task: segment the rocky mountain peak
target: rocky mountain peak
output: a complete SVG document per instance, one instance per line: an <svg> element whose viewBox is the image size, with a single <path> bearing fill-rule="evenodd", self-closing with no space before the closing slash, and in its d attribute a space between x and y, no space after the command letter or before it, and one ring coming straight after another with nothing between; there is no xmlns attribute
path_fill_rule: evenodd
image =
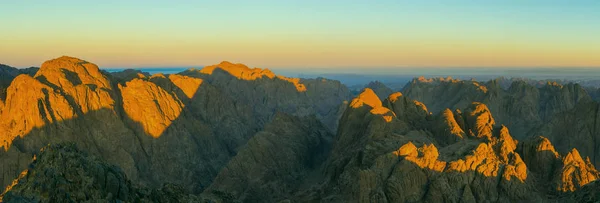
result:
<svg viewBox="0 0 600 203"><path fill-rule="evenodd" d="M369 88L373 90L378 96L380 98L384 98L388 97L388 95L392 94L394 91L388 87L383 83L379 81L373 81L369 83L365 88Z"/></svg>
<svg viewBox="0 0 600 203"><path fill-rule="evenodd" d="M573 148L568 154L563 157L562 162L562 168L559 172L558 170L558 174L555 178L556 190L564 192L572 192L582 187L582 186L599 178L600 174L590 162L588 157L585 162L579 153L577 149Z"/></svg>
<svg viewBox="0 0 600 203"><path fill-rule="evenodd" d="M188 98L193 98L198 89L201 85L203 81L202 79L179 75L175 74L171 74L168 78L173 84L183 91Z"/></svg>
<svg viewBox="0 0 600 203"><path fill-rule="evenodd" d="M34 77L48 82L59 87L67 88L82 85L91 85L96 86L93 88L101 88L112 89L107 78L99 69L97 65L77 58L66 56L61 57L44 62Z"/></svg>
<svg viewBox="0 0 600 203"><path fill-rule="evenodd" d="M255 80L264 78L273 79L275 78L292 83L296 88L298 92L304 92L307 90L305 85L301 83L299 78L290 78L288 77L275 75L273 72L268 69L252 68L252 69L245 65L239 63L235 64L227 61L224 61L219 64L215 65L207 66L201 69L200 73L211 75L217 69L219 69L226 72L240 80Z"/></svg>
<svg viewBox="0 0 600 203"><path fill-rule="evenodd" d="M125 112L132 120L140 123L145 132L155 138L157 138L161 136L164 130L170 126L173 120L178 118L184 106L181 101L154 83L140 79L133 79L124 86L119 86L123 99L123 108Z"/></svg>
<svg viewBox="0 0 600 203"><path fill-rule="evenodd" d="M521 154L525 162L531 171L537 173L541 175L542 180L546 181L550 181L552 179L554 171L559 161L560 157L559 153L555 149L551 142L546 138L542 136L536 136L536 137L523 141L520 145Z"/></svg>
<svg viewBox="0 0 600 203"><path fill-rule="evenodd" d="M401 92L397 92L390 94L387 99L391 102L396 102L399 98L403 96Z"/></svg>
<svg viewBox="0 0 600 203"><path fill-rule="evenodd" d="M46 125L46 123L53 123L76 117L76 111L67 99L58 92L53 91L52 88L46 85L30 76L25 74L21 74L15 78L7 90L7 98L2 112L0 115L0 128L4 129L0 134L1 141L0 146L4 146L7 150L15 137L23 137L33 129Z"/></svg>
<svg viewBox="0 0 600 203"><path fill-rule="evenodd" d="M490 111L486 105L478 102L474 102L465 110L467 124L471 129L471 135L478 138L482 138L484 137L491 138L492 134L493 126L495 125L495 121Z"/></svg>
<svg viewBox="0 0 600 203"><path fill-rule="evenodd" d="M245 65L239 63L235 64L227 61L224 61L216 65L206 66L199 71L202 73L211 75L217 68L224 71L239 79L248 80L254 80L259 79L265 77L271 79L275 77L274 73L267 69L254 68L252 69Z"/></svg>
<svg viewBox="0 0 600 203"><path fill-rule="evenodd" d="M350 106L353 108L359 108L365 105L367 105L373 108L381 107L382 106L382 102L372 89L368 88L365 88L358 96L351 101Z"/></svg>

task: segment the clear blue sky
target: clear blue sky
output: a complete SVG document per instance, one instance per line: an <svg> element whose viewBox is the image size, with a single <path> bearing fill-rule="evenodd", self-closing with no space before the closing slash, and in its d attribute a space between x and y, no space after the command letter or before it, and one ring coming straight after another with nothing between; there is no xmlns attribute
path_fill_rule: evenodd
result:
<svg viewBox="0 0 600 203"><path fill-rule="evenodd" d="M600 66L600 1L583 0L579 1L465 1L281 1L126 1L77 1L73 0L31 1L4 1L0 7L0 63L23 67L39 65L45 60L64 55L79 57L106 67L207 65L226 60L264 67L320 67L375 66L383 67L430 66Z"/></svg>

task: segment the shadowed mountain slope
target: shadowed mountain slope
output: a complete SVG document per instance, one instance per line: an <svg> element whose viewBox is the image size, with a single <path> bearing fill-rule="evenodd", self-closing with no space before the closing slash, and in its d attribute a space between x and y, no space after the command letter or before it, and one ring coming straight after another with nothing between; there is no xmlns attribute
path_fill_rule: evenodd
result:
<svg viewBox="0 0 600 203"><path fill-rule="evenodd" d="M302 79L279 76L270 71L227 62L197 70L190 69L179 74L149 74L133 71L107 74L90 62L70 57L61 57L44 63L36 73L12 75L0 108L0 173L3 186L8 186L2 197L4 201L115 201L138 202L428 202L554 202L595 200L596 179L600 176L594 165L597 161L597 105L581 87L575 84L562 85L550 83L539 88L516 80L507 89L494 80L484 83L451 79L415 79L402 92L392 92L381 84L374 83L352 99L347 88L339 82L325 79Z"/></svg>
<svg viewBox="0 0 600 203"><path fill-rule="evenodd" d="M520 139L527 139L531 137L544 136L557 145L557 150L561 153L567 153L571 149L577 147L583 155L592 157L592 161L596 166L600 166L600 162L597 158L599 145L596 141L600 135L596 130L597 102L593 100L584 88L577 84L570 83L562 85L555 82L548 82L543 85L533 85L521 80L515 80L508 86L500 84L507 81L497 80L492 80L485 83L447 78L439 78L427 79L422 77L415 79L404 88L403 93L409 97L414 98L426 104L432 112L436 113L442 111L446 108L453 109L463 109L472 102L480 102L486 104L494 115L497 123L502 123L511 129L511 134Z"/></svg>
<svg viewBox="0 0 600 203"><path fill-rule="evenodd" d="M353 100L340 121L340 126L334 142L331 154L325 164L322 187L297 196L301 201L356 202L478 202L486 201L495 202L542 202L555 201L593 180L597 179L600 175L589 161L584 161L575 148L562 158L555 150L551 143L546 139L528 141L522 144L512 137L507 127L498 126L488 107L482 103L472 103L462 110L454 112L447 110L439 114L431 115L423 104L407 98L398 93L393 94L383 103L372 90L366 89ZM546 150L550 152L548 157Z"/></svg>
<svg viewBox="0 0 600 203"><path fill-rule="evenodd" d="M183 186L186 191L198 193L204 189L242 146L280 111L300 116L315 115L321 122L328 123L330 128L335 128L341 104L350 96L347 89L338 82L326 80L310 81L280 77L256 77L254 81L240 79L216 66L213 74L206 74L196 71L187 75L153 75L137 74L125 77L114 76L101 71L94 64L71 57L62 57L45 62L34 76L18 75L7 89L7 97L0 116L0 125L4 130L0 132L1 145L4 149L0 153L2 184L7 185L25 168L29 159L43 147L50 143L73 142L85 151L120 167L133 182L155 188L165 183L175 183ZM305 85L306 91L297 91L298 84Z"/></svg>
<svg viewBox="0 0 600 203"><path fill-rule="evenodd" d="M91 156L80 150L72 143L45 146L33 159L29 167L20 174L19 178L14 180L12 184L8 186L7 191L0 196L0 201L9 202L76 202L91 201L112 202L116 201L135 202L198 202L202 200L198 197L186 194L181 188L168 184L159 189L151 189L139 186L129 181L124 173L118 167L107 164L95 157Z"/></svg>

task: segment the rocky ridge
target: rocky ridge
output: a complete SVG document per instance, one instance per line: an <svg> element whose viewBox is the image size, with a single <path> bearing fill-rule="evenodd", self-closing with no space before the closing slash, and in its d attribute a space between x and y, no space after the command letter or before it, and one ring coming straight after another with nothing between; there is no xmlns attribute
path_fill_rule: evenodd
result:
<svg viewBox="0 0 600 203"><path fill-rule="evenodd" d="M228 62L214 66L214 73L208 74L190 70L187 74L149 75L141 73L129 74L109 74L99 70L95 64L71 57L62 57L45 62L33 76L24 74L16 76L7 89L6 99L0 111L0 125L4 130L0 132L1 147L0 160L2 164L2 183L5 187L27 167L28 160L44 146L65 141L73 142L88 153L119 166L131 181L154 189L165 183L174 183L182 186L186 192L199 193L209 186L218 173L246 142L272 120L277 111L299 116L316 115L319 121L329 124L328 128L334 128L344 100L349 96L348 90L338 82L323 79L318 81L265 76L246 81L226 71ZM305 91L298 91L299 86L306 87Z"/></svg>
<svg viewBox="0 0 600 203"><path fill-rule="evenodd" d="M326 176L322 188L302 197L309 201L320 200L339 202L353 201L364 202L478 202L484 201L501 202L527 201L532 202L556 201L561 197L567 195L599 177L595 168L589 161L585 162L575 149L563 157L558 154L548 139L542 137L521 143L512 137L507 126L498 125L487 106L482 103L473 103L461 111L454 112L446 110L439 114L431 115L420 102L405 102L411 100L396 92L379 106L380 101L371 89L365 89L350 105L340 122L340 127L325 169ZM381 114L379 108L392 109L396 112L413 112L405 113ZM408 122L408 118L423 118L420 125ZM405 111L411 108L417 108L421 111ZM389 105L402 102L402 107ZM393 116L391 120L384 118L389 115Z"/></svg>
<svg viewBox="0 0 600 203"><path fill-rule="evenodd" d="M437 79L418 78L402 93L365 89L348 103L350 92L338 82L325 79L294 79L276 75L269 71L226 62L199 70L191 69L178 74L146 74L134 71L112 74L100 71L96 65L70 56L47 61L34 76L24 74L16 76L7 90L6 104L0 115L0 126L7 130L0 133L4 149L0 154L2 181L8 187L2 196L4 201L102 201L153 202L252 202L261 201L278 202L554 202L594 200L597 180L600 174L595 168L595 135L597 111L589 111L597 106L575 85L548 84L541 89L517 82L506 91L493 81L482 83L449 78ZM411 95L424 99L415 101ZM536 128L524 128L533 123Z"/></svg>
<svg viewBox="0 0 600 203"><path fill-rule="evenodd" d="M556 148L561 154L565 154L575 147L584 155L592 158L592 163L596 166L600 166L600 161L596 158L598 153L597 149L600 145L595 141L599 135L596 131L598 125L597 120L598 115L596 110L599 102L594 101L583 87L575 83L561 84L554 82L547 82L542 85L533 85L521 80L514 80L510 86L505 87L504 81L500 79L492 80L484 83L475 81L459 80L444 78L435 78L429 79L421 78L415 79L404 88L403 93L409 97L420 101L427 105L432 112L437 113L447 108L452 109L463 109L472 102L480 102L486 104L494 114L497 122L505 125L511 129L511 134L522 140L542 135L548 138L553 143L557 144Z"/></svg>
<svg viewBox="0 0 600 203"><path fill-rule="evenodd" d="M133 202L198 202L202 199L193 195L186 194L183 189L176 186L167 184L159 189L150 189L132 183L118 167L107 164L95 157L89 155L78 149L74 143L63 143L44 147L33 159L28 169L24 170L0 196L0 201L7 202L81 202L85 201L112 202L116 201Z"/></svg>

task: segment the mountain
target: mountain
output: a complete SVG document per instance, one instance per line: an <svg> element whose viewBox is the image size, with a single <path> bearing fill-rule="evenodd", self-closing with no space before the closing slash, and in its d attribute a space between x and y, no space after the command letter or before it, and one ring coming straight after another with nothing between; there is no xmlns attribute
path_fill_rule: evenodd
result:
<svg viewBox="0 0 600 203"><path fill-rule="evenodd" d="M521 142L513 138L508 128L502 125L498 126L490 110L484 103L473 102L463 110L454 112L447 110L436 115L430 114L424 105L399 94L394 94L382 102L372 90L366 88L358 97L353 100L341 120L338 132L334 141L331 154L325 164L325 176L322 187L305 196L301 196L301 201L311 201L324 200L330 202L346 202L350 201L367 202L477 202L485 201L496 202L540 202L557 201L600 177L598 172L588 159L584 160L575 148L562 156L557 153L549 140L542 137Z"/></svg>
<svg viewBox="0 0 600 203"><path fill-rule="evenodd" d="M302 190L314 184L315 180L314 174L318 174L320 168L329 153L333 136L315 117L296 118L279 112L270 124L265 126L264 130L259 132L249 140L247 144L229 162L220 172L211 185L205 190L204 194L211 196L224 193L243 202L274 202L283 200L297 192Z"/></svg>
<svg viewBox="0 0 600 203"><path fill-rule="evenodd" d="M4 101L6 97L6 90L12 81L15 77L21 74L27 74L31 75L35 74L36 71L37 73L38 68L33 67L24 69L19 69L2 64L0 64L0 107L1 107L3 103L3 99Z"/></svg>
<svg viewBox="0 0 600 203"><path fill-rule="evenodd" d="M557 145L557 150L561 153L566 153L573 148L578 148L583 155L593 157L594 166L600 166L600 162L595 159L599 145L595 141L600 136L596 131L596 109L598 102L594 101L586 89L579 85L571 83L563 85L556 83L548 82L544 85L537 87L521 80L516 80L507 88L503 88L496 79L483 83L475 81L467 81L448 78L419 78L414 80L406 86L403 92L407 96L423 102L433 112L437 113L446 108L455 109L465 108L471 102L481 102L487 105L494 114L497 121L505 125L511 129L512 135L519 139L525 139L538 136L544 136Z"/></svg>
<svg viewBox="0 0 600 203"><path fill-rule="evenodd" d="M49 145L41 149L39 154L35 155L29 168L23 171L0 197L0 201L11 202L80 202L92 199L96 201L108 202L113 201L142 202L197 202L202 200L198 197L187 194L179 187L167 184L159 189L150 189L132 183L118 167L107 164L95 157L89 155L82 151L73 143Z"/></svg>
<svg viewBox="0 0 600 203"><path fill-rule="evenodd" d="M34 73L6 67L2 79L7 84L5 97L0 100L0 181L6 189L0 196L4 202L69 202L92 201L137 202L580 202L597 200L598 170L598 104L581 85L550 83L536 86L517 79L508 85L498 80L482 82L449 78L415 78L400 92L394 92L380 82L373 82L354 96L341 82L323 78L311 79L291 78L275 74L267 69L254 68L226 61L199 69L189 69L177 74L150 74L133 70L109 73L84 60L66 56L47 61Z"/></svg>
<svg viewBox="0 0 600 203"><path fill-rule="evenodd" d="M371 82L364 88L368 88L374 91L377 95L377 96L381 98L385 98L389 95L395 92L383 83L379 81L373 81Z"/></svg>
<svg viewBox="0 0 600 203"><path fill-rule="evenodd" d="M338 82L324 79L318 80L304 80L276 76L267 70L250 69L243 65L226 62L213 66L213 73L190 70L182 74L162 75L135 74L135 77L121 77L101 71L95 64L72 57L62 57L44 62L34 76L23 74L16 76L7 89L7 96L3 103L0 118L0 139L4 150L0 150L0 162L3 166L1 182L6 187L27 165L32 156L48 144L60 143L66 141L73 142L88 153L120 167L131 181L156 189L165 183L174 183L182 186L188 192L199 193L207 187L231 158L235 156L243 145L273 119L277 111L299 116L313 115L329 129L335 128L344 100L349 99L349 91ZM255 76L254 71L265 74ZM252 75L248 79L240 75Z"/></svg>

